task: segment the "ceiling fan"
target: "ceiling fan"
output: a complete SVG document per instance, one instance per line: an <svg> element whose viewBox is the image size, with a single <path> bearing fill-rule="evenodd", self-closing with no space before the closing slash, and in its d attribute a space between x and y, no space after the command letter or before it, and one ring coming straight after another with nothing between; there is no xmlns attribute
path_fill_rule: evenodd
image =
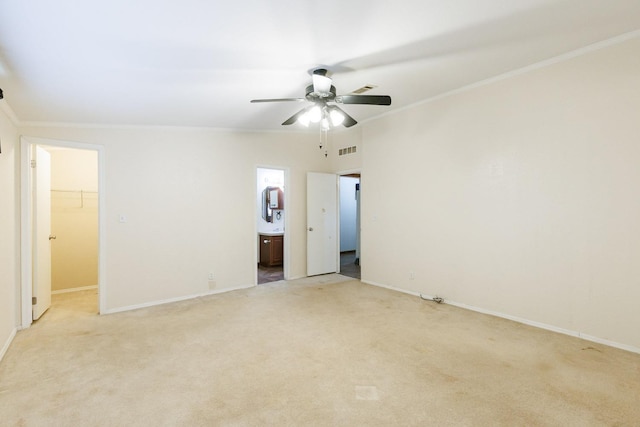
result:
<svg viewBox="0 0 640 427"><path fill-rule="evenodd" d="M331 78L327 76L327 70L323 68L313 70L312 76L312 84L306 87L306 93L304 98L253 99L250 103L301 101L308 101L312 104L304 108L283 122L282 125L290 125L297 122L307 127L311 123L321 123L322 129L326 130L333 126L343 125L347 128L357 124L356 120L341 109L336 104L391 105L391 96L383 95L366 95L356 94L336 95L336 89L332 84Z"/></svg>

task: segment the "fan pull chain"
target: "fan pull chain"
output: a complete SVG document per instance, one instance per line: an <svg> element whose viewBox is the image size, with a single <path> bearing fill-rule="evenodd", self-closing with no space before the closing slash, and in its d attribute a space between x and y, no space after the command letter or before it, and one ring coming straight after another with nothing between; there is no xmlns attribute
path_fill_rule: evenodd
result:
<svg viewBox="0 0 640 427"><path fill-rule="evenodd" d="M319 128L320 134L319 148L322 150L324 146L325 148L324 152L325 158L328 157L328 152L325 146L327 145L328 139L328 129L324 129L321 127ZM324 142L323 139L323 134L324 136Z"/></svg>

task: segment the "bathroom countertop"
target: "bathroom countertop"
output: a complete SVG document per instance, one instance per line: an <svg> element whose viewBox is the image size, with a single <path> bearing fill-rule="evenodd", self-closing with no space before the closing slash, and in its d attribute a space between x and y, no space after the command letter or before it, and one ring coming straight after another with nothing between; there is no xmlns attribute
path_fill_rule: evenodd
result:
<svg viewBox="0 0 640 427"><path fill-rule="evenodd" d="M268 236L283 236L284 234L284 232L260 232L257 234L261 235Z"/></svg>

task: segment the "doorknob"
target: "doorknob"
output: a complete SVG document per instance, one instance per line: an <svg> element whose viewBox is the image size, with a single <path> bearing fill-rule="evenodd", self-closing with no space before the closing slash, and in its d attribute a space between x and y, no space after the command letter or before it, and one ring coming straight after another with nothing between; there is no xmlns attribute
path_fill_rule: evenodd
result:
<svg viewBox="0 0 640 427"><path fill-rule="evenodd" d="M309 231L313 231L313 227L309 227L308 230Z"/></svg>
<svg viewBox="0 0 640 427"><path fill-rule="evenodd" d="M57 237L54 235L49 235L48 239L51 240L55 240Z"/></svg>

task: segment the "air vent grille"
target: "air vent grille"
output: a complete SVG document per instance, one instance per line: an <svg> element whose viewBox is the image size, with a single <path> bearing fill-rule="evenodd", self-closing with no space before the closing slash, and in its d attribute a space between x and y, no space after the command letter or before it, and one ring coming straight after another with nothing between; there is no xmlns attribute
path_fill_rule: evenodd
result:
<svg viewBox="0 0 640 427"><path fill-rule="evenodd" d="M355 146L350 146L352 147L348 147L339 149L339 156L347 155L356 153L357 147Z"/></svg>
<svg viewBox="0 0 640 427"><path fill-rule="evenodd" d="M366 85L362 87L353 91L352 93L355 94L361 94L368 91L373 89L378 86L372 85Z"/></svg>

